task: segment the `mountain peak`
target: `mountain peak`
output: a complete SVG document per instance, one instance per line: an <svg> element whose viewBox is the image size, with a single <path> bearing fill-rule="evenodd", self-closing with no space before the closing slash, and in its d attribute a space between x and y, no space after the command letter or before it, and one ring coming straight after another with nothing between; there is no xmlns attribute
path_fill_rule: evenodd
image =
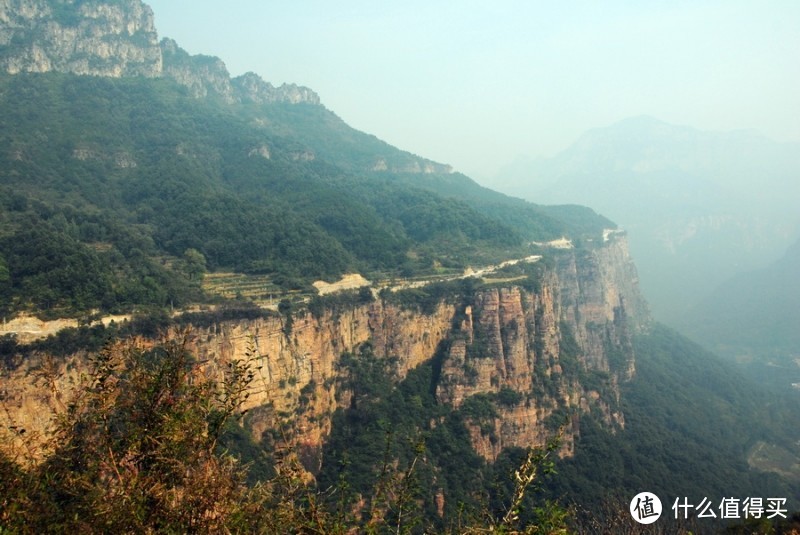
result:
<svg viewBox="0 0 800 535"><path fill-rule="evenodd" d="M287 83L277 89L251 72L233 81L223 61L215 56L191 55L170 38L159 41L152 9L140 0L0 0L0 70L11 74L56 72L117 78L141 76L151 78L162 77L171 78L188 89L195 98L217 97L226 102L275 102L320 104L319 96L310 89Z"/></svg>
<svg viewBox="0 0 800 535"><path fill-rule="evenodd" d="M163 70L162 75L173 79L183 86L187 87L192 95L197 98L204 98L210 96L216 96L231 104L236 101L229 72L223 61L218 57L203 55L191 55L179 46L174 40L165 38L161 42L161 46L163 61Z"/></svg>
<svg viewBox="0 0 800 535"><path fill-rule="evenodd" d="M75 74L113 77L130 76L158 77L162 70L162 58L151 8L139 0L121 0L113 2L98 0L77 1L73 0L48 1L44 0L0 0L0 69L12 74L23 72L66 72Z"/></svg>
<svg viewBox="0 0 800 535"><path fill-rule="evenodd" d="M618 127L649 128L664 127L672 127L675 125L672 125L651 115L644 114L642 115L634 116L622 119L611 126L611 128Z"/></svg>
<svg viewBox="0 0 800 535"><path fill-rule="evenodd" d="M249 72L232 80L233 86L236 90L240 101L257 103L278 102L283 102L295 104L303 102L314 104L320 104L319 96L312 89L294 84L283 84L277 88L265 81L257 73Z"/></svg>

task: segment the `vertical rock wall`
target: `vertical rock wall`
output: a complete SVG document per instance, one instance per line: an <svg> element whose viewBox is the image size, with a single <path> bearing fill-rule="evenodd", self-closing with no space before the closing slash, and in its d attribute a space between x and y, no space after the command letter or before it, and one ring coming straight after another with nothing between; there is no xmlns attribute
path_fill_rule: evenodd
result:
<svg viewBox="0 0 800 535"><path fill-rule="evenodd" d="M583 412L598 410L612 429L624 426L624 417L618 410L618 383L629 379L635 371L631 332L646 325L648 317L630 316L625 305L639 299L634 279L626 272L624 242L595 250L564 253L553 269L545 271L533 290L515 286L482 289L458 305L443 301L429 314L378 301L325 312L319 317L307 312L293 315L290 327L282 316L219 324L195 331L194 351L213 373L221 374L230 360L250 359L258 371L248 403L255 439L284 422L293 426L295 442L316 456L331 428L331 418L336 408L346 406L350 398L345 388L347 371L339 365L342 354L370 341L377 357L391 359L394 379L401 380L408 371L437 356L441 366L436 394L440 402L459 409L478 398L491 403L496 413L488 421L468 418L474 448L491 461L507 446L541 446L558 427ZM14 370L3 370L5 412L0 418L30 429L46 430L46 422L41 419L57 402L50 384L39 381L37 373L47 357L31 358ZM58 387L67 392L87 362L78 355L58 363ZM577 426L567 426L565 441L568 452ZM565 329L573 339L567 353ZM601 378L590 386L583 381L589 377Z"/></svg>
<svg viewBox="0 0 800 535"><path fill-rule="evenodd" d="M161 75L162 57L151 8L137 0L119 3L96 1L77 2L73 0L46 1L42 0L0 0L0 69L12 74L23 72L69 72L74 74L115 77L126 76L156 77Z"/></svg>

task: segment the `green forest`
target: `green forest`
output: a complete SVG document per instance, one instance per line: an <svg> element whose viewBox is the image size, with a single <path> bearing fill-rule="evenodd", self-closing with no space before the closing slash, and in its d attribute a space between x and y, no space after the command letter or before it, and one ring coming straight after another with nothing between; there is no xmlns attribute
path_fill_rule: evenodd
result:
<svg viewBox="0 0 800 535"><path fill-rule="evenodd" d="M637 377L622 386L621 399L626 421L625 432L613 437L592 419L581 419L581 434L574 459L566 460L559 465L559 476L551 488L554 495L571 496L580 495L584 507L601 507L604 501L629 495L635 488L646 489L661 496L687 497L697 503L704 497L718 500L727 496L757 496L780 495L789 498L798 494L800 480L786 480L775 474L750 469L747 462L748 453L759 440L765 440L795 452L796 431L800 426L800 414L797 410L797 398L756 385L727 362L664 326L656 325L652 331L635 339ZM608 489L619 490L620 496L609 495Z"/></svg>
<svg viewBox="0 0 800 535"><path fill-rule="evenodd" d="M614 224L582 207L546 208L491 192L459 174L420 175L372 171L367 162L380 158L406 163L418 158L352 129L322 106L306 104L234 104L190 98L185 89L167 80L95 78L53 74L0 75L0 294L4 313L26 310L49 316L77 315L93 310L108 312L130 311L138 306L175 307L210 299L201 292L202 274L219 270L268 275L285 290L300 289L317 279L334 280L348 271L386 278L429 272L439 266L456 268L530 254L529 241L569 236L598 236L601 229Z"/></svg>

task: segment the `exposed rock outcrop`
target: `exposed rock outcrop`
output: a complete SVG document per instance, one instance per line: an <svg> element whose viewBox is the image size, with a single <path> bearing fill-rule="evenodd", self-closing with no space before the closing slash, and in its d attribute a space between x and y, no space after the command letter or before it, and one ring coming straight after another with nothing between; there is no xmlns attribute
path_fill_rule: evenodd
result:
<svg viewBox="0 0 800 535"><path fill-rule="evenodd" d="M215 96L228 103L232 103L236 101L229 73L223 61L217 57L201 55L191 55L180 47L174 40L164 38L161 42L161 48L163 56L163 75L173 79L183 86L187 87L192 95L197 98L205 98L209 96Z"/></svg>
<svg viewBox="0 0 800 535"><path fill-rule="evenodd" d="M584 363L589 369L609 371L612 363L625 370L621 378L627 379L633 376L635 369L630 339L621 338L620 333L635 332L647 330L651 322L648 306L639 290L638 275L628 251L627 238L623 235L614 235L601 247L583 248L557 253L555 257L558 265L560 300L563 308L561 318L573 327L573 334L581 347L585 349Z"/></svg>
<svg viewBox="0 0 800 535"><path fill-rule="evenodd" d="M235 90L238 100L242 102L249 102L257 104L279 102L294 104L304 103L313 104L320 104L319 96L309 88L292 84L283 84L277 88L265 81L255 73L250 72L233 79L231 82Z"/></svg>
<svg viewBox="0 0 800 535"><path fill-rule="evenodd" d="M545 270L534 290L513 286L480 290L456 303L442 301L430 314L380 301L322 312L318 317L309 312L295 314L290 325L284 315L222 324L196 330L195 353L218 374L233 359L254 358L259 371L248 403L256 439L280 422L291 421L297 441L314 471L335 410L349 405L345 370L339 365L342 354L370 341L377 356L391 362L391 374L398 380L425 361L439 358L441 369L436 394L439 401L458 409L475 399L493 404L494 416L468 419L474 448L491 461L507 446L541 446L554 429L583 412L598 411L611 429L624 427L624 415L618 410L618 383L630 378L635 371L630 326L646 325L647 318L629 316L626 306L637 299L635 279L629 279L627 289L616 285L621 277L628 276L623 243L610 244L581 253L566 252L554 269ZM4 370L4 403L15 425L43 430L44 405L54 405L53 391L31 372L45 361L30 359L17 368ZM59 364L58 388L69 390L82 365L79 355ZM606 380L601 387L583 385L581 378L598 370ZM578 426L567 426L565 453L569 451Z"/></svg>
<svg viewBox="0 0 800 535"><path fill-rule="evenodd" d="M646 308L635 308L643 304L624 240L620 239L603 247L559 253L556 270L543 275L538 291L532 292L516 287L485 291L476 296L475 303L464 312L464 318L444 360L437 398L458 408L475 396L494 401L496 412L491 418L477 417L471 420L470 431L474 448L488 460L494 460L505 447L540 445L561 425L572 421L565 434L565 452L571 451L576 427L573 416L582 412L597 411L610 428L624 427L624 416L618 408L619 398L618 383L633 378L635 368L630 325L645 329L650 320ZM582 383L581 376L602 371L608 378L599 391ZM634 303L635 316L629 316L626 306L627 301ZM578 347L562 347L561 340Z"/></svg>
<svg viewBox="0 0 800 535"><path fill-rule="evenodd" d="M378 158L370 168L372 171L414 174L449 174L453 172L452 166L438 163L422 158L412 156L402 162L389 163L385 158Z"/></svg>
<svg viewBox="0 0 800 535"><path fill-rule="evenodd" d="M158 77L162 72L162 56L154 24L152 10L139 0L112 3L99 0L76 1L72 0L0 0L0 69L13 74L23 72L65 72L77 74L115 77L128 76Z"/></svg>
<svg viewBox="0 0 800 535"><path fill-rule="evenodd" d="M42 73L54 72L111 77L143 76L151 78L167 76L187 88L195 98L217 97L228 103L239 102L270 103L276 102L320 104L319 96L309 88L288 83L276 88L253 73L249 73L232 80L223 61L214 56L191 55L170 38L159 41L152 9L140 0L123 0L112 2L105 0L0 0L0 69L11 74L26 72Z"/></svg>

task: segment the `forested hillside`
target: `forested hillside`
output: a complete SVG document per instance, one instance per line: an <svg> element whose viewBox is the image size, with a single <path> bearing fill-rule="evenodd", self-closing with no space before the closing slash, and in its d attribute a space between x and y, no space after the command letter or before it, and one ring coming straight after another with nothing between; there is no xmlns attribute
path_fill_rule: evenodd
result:
<svg viewBox="0 0 800 535"><path fill-rule="evenodd" d="M793 383L800 383L800 367L797 360L800 343L800 311L797 305L800 300L800 241L795 241L781 259L764 268L740 274L717 287L703 300L694 307L677 324L681 330L721 355L734 360L745 367L749 373L781 390L791 389Z"/></svg>
<svg viewBox="0 0 800 535"><path fill-rule="evenodd" d="M204 271L222 269L270 275L284 289L298 289L317 279L334 279L348 271L406 276L440 266L455 267L529 253L528 241L598 233L613 224L585 208L543 208L488 191L468 179L353 130L321 105L302 103L231 104L213 98L197 99L172 81L129 78L115 79L50 73L0 76L0 206L0 292L8 297L5 310L40 310L55 316L90 310L120 311L137 305L178 306L203 299L198 285ZM386 165L375 171L376 161Z"/></svg>
<svg viewBox="0 0 800 535"><path fill-rule="evenodd" d="M791 499L798 491L800 479L781 479L777 473L788 474L799 460L792 452L780 463L773 459L769 465L756 462L752 453L762 441L770 442L776 451L794 452L800 426L797 396L778 395L750 381L732 366L671 329L658 325L648 334L638 336L634 342L637 358L637 377L622 388L623 405L626 416L626 432L614 436L603 430L595 418L581 420L581 435L575 458L563 462L552 484L552 492L558 496L582 496L577 501L589 510L598 511L605 501L622 500L638 487L673 499L685 496L697 504L705 497L717 501L726 496L752 496L781 495ZM770 465L772 473L762 470Z"/></svg>

